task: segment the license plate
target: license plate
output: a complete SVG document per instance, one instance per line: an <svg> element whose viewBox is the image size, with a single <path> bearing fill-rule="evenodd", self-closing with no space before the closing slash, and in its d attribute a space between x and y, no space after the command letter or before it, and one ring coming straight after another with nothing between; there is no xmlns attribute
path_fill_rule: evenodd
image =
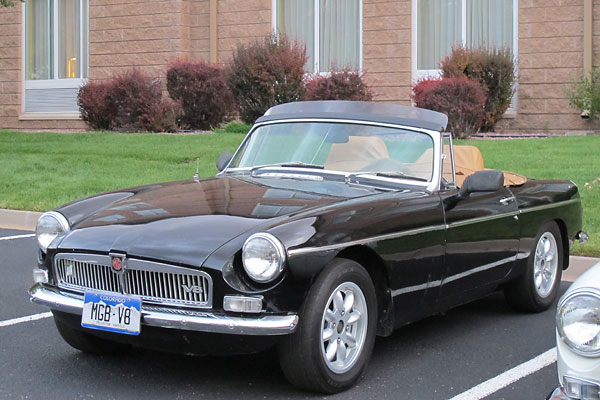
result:
<svg viewBox="0 0 600 400"><path fill-rule="evenodd" d="M140 331L141 309L141 298L111 294L89 292L85 294L81 325L87 328L119 333L133 335L139 335Z"/></svg>

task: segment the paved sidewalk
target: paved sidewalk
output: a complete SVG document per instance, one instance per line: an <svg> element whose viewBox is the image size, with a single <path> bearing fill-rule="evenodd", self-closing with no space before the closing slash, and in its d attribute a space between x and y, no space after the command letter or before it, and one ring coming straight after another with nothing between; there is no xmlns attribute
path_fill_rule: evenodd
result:
<svg viewBox="0 0 600 400"><path fill-rule="evenodd" d="M35 228L37 220L42 213L38 212L0 209L0 228L24 230L31 231L35 231ZM600 262L600 258L585 257L577 256L570 256L570 266L563 274L562 280L572 282L580 275L590 267L596 263Z"/></svg>
<svg viewBox="0 0 600 400"><path fill-rule="evenodd" d="M600 262L600 258L587 257L575 256L570 256L570 264L568 269L564 271L562 277L562 281L567 281L572 282L584 272L593 265Z"/></svg>

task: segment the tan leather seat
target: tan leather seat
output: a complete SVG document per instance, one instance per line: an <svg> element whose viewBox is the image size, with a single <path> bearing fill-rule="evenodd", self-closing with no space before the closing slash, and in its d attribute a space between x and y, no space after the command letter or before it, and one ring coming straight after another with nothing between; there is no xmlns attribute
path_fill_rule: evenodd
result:
<svg viewBox="0 0 600 400"><path fill-rule="evenodd" d="M468 145L453 145L456 174L456 186L461 187L466 177L480 170L485 170L483 157L480 151L476 146ZM504 186L515 186L524 184L528 179L524 176L510 172L504 171ZM449 157L444 160L443 167L443 177L449 181L452 181L452 176L451 161ZM430 165L432 157L432 150L428 149L415 163L417 165ZM450 154L449 148L446 144L444 147L444 154Z"/></svg>
<svg viewBox="0 0 600 400"><path fill-rule="evenodd" d="M378 160L389 158L389 153L387 147L382 139L378 137L358 136L350 136L348 142L344 143L338 143L332 144L328 157L324 164L325 169L329 169L343 171L359 171L368 165Z"/></svg>
<svg viewBox="0 0 600 400"><path fill-rule="evenodd" d="M457 186L460 187L463 183L466 177L478 171L488 169L484 167L484 160L478 147L467 145L459 145L457 146L453 146L454 151ZM527 178L521 175L503 170L504 176L504 186L516 186L524 184L527 180ZM449 160L444 160L444 177L447 179L451 179L451 168ZM444 152L448 152L446 148Z"/></svg>

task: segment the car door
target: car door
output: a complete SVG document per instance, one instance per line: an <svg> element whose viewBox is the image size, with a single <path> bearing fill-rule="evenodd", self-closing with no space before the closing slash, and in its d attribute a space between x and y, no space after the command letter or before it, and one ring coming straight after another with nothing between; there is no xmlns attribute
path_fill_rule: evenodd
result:
<svg viewBox="0 0 600 400"><path fill-rule="evenodd" d="M444 266L444 274L439 298L444 302L460 304L493 289L510 271L514 264L519 246L519 228L517 203L513 195L507 187L502 187L499 191L470 193L467 198L452 202L458 192L456 188L441 192L442 201L447 205L444 210L446 229L446 240Z"/></svg>

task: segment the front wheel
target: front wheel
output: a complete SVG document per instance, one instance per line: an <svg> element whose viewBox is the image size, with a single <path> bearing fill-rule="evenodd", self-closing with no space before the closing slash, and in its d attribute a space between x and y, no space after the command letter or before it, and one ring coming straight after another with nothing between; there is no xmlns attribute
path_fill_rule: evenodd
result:
<svg viewBox="0 0 600 400"><path fill-rule="evenodd" d="M322 271L310 290L300 313L300 322L296 331L284 339L279 348L280 364L287 379L294 385L304 389L326 393L336 393L351 387L361 376L371 355L375 339L377 315L377 302L373 283L367 271L358 263L345 259L335 259Z"/></svg>
<svg viewBox="0 0 600 400"><path fill-rule="evenodd" d="M510 305L521 310L533 312L540 312L548 309L557 297L559 287L563 269L563 246L560 231L555 222L548 222L539 229L530 255L527 261L527 268L525 273L507 286L505 290L505 296Z"/></svg>

